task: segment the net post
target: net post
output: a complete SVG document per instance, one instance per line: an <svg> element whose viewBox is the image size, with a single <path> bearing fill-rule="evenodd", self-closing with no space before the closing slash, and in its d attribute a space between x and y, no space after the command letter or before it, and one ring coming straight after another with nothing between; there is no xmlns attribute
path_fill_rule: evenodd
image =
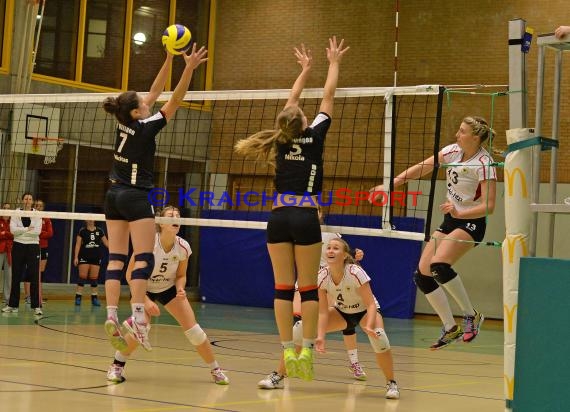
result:
<svg viewBox="0 0 570 412"><path fill-rule="evenodd" d="M517 243L513 238L522 235L524 240L528 238L528 230L521 234L521 227L529 227L523 223L526 218L524 213L519 215L524 221L516 224L517 228L509 227L509 219L506 219L506 237L503 243L503 304L505 312L504 340L505 344L504 351L504 395L506 402L506 410L511 412L514 396L514 377L516 342L516 309L518 302L518 273L519 259L508 259L509 245ZM526 57L523 47L523 40L527 31L526 26L526 21L522 19L514 19L509 22L508 32L509 56L509 90L522 90L522 93L509 93L509 129L513 130L527 128ZM505 213L507 213L513 201L507 193L505 197ZM543 72L537 75L539 89L542 89ZM505 176L509 168L509 160L505 159ZM539 60L544 58L539 49ZM529 226L531 231L536 221ZM508 179L505 179L505 185L509 184ZM525 180L521 183L525 185Z"/></svg>

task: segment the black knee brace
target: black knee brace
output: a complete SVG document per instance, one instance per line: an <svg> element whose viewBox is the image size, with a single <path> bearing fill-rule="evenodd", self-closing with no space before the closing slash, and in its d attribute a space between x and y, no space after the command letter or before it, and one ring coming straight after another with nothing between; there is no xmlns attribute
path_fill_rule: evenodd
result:
<svg viewBox="0 0 570 412"><path fill-rule="evenodd" d="M83 282L79 282L78 281L77 286L82 287L84 287L84 283Z"/></svg>
<svg viewBox="0 0 570 412"><path fill-rule="evenodd" d="M435 280L442 285L450 281L455 278L457 274L452 268L450 264L446 263L439 262L437 263L432 263L430 266L431 271Z"/></svg>
<svg viewBox="0 0 570 412"><path fill-rule="evenodd" d="M342 331L342 333L344 336L348 336L355 335L356 333L355 328L353 327L349 328L347 328Z"/></svg>
<svg viewBox="0 0 570 412"><path fill-rule="evenodd" d="M437 282L435 281L433 277L424 275L420 273L419 269L414 272L413 279L418 288L425 294L428 294L436 290L439 286Z"/></svg>
<svg viewBox="0 0 570 412"><path fill-rule="evenodd" d="M154 261L155 261L153 253L141 253L136 255L135 256L135 262L139 261L146 262L146 266L142 267L136 268L132 271L131 277L133 280L137 279L148 280L154 268Z"/></svg>
<svg viewBox="0 0 570 412"><path fill-rule="evenodd" d="M301 301L303 302L310 301L317 301L319 300L318 295L318 288L315 284L315 286L311 287L311 289L305 290L300 290Z"/></svg>
<svg viewBox="0 0 570 412"><path fill-rule="evenodd" d="M125 272L126 274L128 256L123 254L109 253L109 262L114 261L119 261L123 263L122 269L107 269L106 274L106 280L116 280L120 281L124 276Z"/></svg>
<svg viewBox="0 0 570 412"><path fill-rule="evenodd" d="M294 298L295 289L294 286L286 286L288 287L283 287L277 288L276 286L275 290L274 299L290 301L292 302Z"/></svg>
<svg viewBox="0 0 570 412"><path fill-rule="evenodd" d="M89 285L93 288L95 288L99 285L98 284L97 282L93 282Z"/></svg>

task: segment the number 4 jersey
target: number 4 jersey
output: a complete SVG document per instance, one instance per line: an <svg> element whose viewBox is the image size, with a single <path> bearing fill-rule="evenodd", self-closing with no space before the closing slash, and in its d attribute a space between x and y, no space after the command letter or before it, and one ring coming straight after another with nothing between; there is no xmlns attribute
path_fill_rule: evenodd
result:
<svg viewBox="0 0 570 412"><path fill-rule="evenodd" d="M168 252L164 250L160 241L160 234L156 233L154 251L155 263L153 271L147 283L147 292L158 293L167 290L175 284L176 276L178 268L180 262L188 259L192 252L189 243L185 240L177 236L173 246Z"/></svg>
<svg viewBox="0 0 570 412"><path fill-rule="evenodd" d="M370 278L364 270L359 266L354 264L345 265L343 277L338 284L334 283L331 272L328 266L320 270L318 276L318 283L319 289L324 289L327 293L329 302L342 312L350 314L366 311L366 308L358 290L365 283L370 282ZM379 304L374 296L376 307L379 310Z"/></svg>

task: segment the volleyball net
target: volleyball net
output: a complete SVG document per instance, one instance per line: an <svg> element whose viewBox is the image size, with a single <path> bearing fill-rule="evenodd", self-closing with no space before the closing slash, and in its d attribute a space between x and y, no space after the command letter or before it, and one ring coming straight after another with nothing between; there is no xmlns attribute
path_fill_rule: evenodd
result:
<svg viewBox="0 0 570 412"><path fill-rule="evenodd" d="M393 224L387 229L399 229L391 221L393 216L403 216L425 220L430 206L428 190L419 181L410 183L403 189L389 193L390 176L436 153L439 148L438 136L441 119L441 91L439 86L342 89L337 91L333 121L325 146L323 191L317 201L329 215L377 216ZM233 151L235 142L260 130L274 128L276 117L285 104L290 90L262 90L256 91L194 92L186 94L185 104L158 137L155 164L155 188L148 197L155 206L173 204L182 209L184 218L208 219L208 211L234 211L241 221L260 222L249 227L262 228L264 223L257 212L270 210L276 195L273 184L273 168L266 163L244 158ZM16 95L0 96L1 164L0 185L3 201L18 203L21 194L28 191L64 212L100 211L109 183L107 177L113 158L116 120L103 111L101 104L107 94L88 94ZM309 120L317 115L322 89L309 89L304 92L301 104ZM372 205L368 201L368 189L382 183L387 189ZM183 223L201 225L215 224L200 220L190 220ZM165 100L170 96L166 92L159 100ZM69 214L69 218L83 218Z"/></svg>
<svg viewBox="0 0 570 412"><path fill-rule="evenodd" d="M438 170L424 179L411 180L405 186L390 191L391 178L403 170L438 152L443 90L438 84L406 87L337 89L332 124L325 141L323 190L317 200L327 217L323 230L358 236L383 237L421 241L429 236L433 189ZM274 128L276 117L287 101L290 90L188 92L183 105L158 136L155 160L155 187L148 197L156 207L168 204L180 207L182 217L179 221L190 234L191 243L201 242L204 228L265 229L268 214L277 195L273 184L274 170L267 163L246 158L235 153L234 143L260 130ZM116 119L103 111L103 99L117 94L86 94L0 95L0 200L18 207L22 193L29 192L46 203L46 211L33 213L59 221L63 256L70 255L76 227L84 220L103 221L102 208L105 193L109 186L108 174L112 164ZM323 89L306 89L301 97L301 105L310 123L318 112ZM382 183L387 190L372 203L368 203L369 189ZM171 94L165 92L154 107L155 112ZM1 211L5 215L22 215L22 211Z"/></svg>

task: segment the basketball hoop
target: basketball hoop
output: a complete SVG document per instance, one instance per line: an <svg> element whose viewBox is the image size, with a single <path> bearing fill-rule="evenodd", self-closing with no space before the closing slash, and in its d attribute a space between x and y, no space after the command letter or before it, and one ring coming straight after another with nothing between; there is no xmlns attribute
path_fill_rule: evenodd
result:
<svg viewBox="0 0 570 412"><path fill-rule="evenodd" d="M64 139L52 137L32 137L32 153L39 155L44 155L44 164L48 165L56 162L57 155L63 147Z"/></svg>

